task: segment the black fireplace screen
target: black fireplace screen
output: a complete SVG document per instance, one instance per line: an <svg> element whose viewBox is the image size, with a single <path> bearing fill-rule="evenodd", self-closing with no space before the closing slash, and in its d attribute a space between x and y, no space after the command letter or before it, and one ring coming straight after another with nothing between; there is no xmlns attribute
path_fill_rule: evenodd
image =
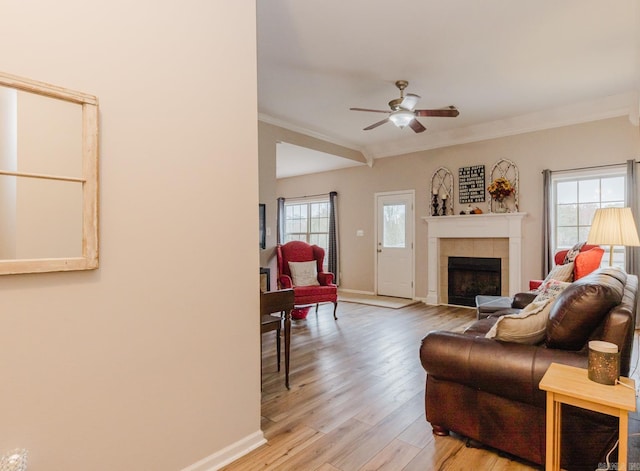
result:
<svg viewBox="0 0 640 471"><path fill-rule="evenodd" d="M475 306L475 295L492 295L499 296L501 293L501 258L468 257L448 257L448 304L468 306Z"/></svg>

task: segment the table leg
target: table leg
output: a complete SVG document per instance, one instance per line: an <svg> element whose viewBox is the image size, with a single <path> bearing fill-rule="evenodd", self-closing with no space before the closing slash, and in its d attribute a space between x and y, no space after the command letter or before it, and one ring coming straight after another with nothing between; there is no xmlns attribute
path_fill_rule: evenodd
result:
<svg viewBox="0 0 640 471"><path fill-rule="evenodd" d="M546 439L546 458L545 469L548 471L560 471L561 430L561 404L555 401L554 393L547 391L547 398Z"/></svg>
<svg viewBox="0 0 640 471"><path fill-rule="evenodd" d="M627 471L628 449L628 413L624 410L620 410L619 423L619 438L618 461L618 471Z"/></svg>
<svg viewBox="0 0 640 471"><path fill-rule="evenodd" d="M289 383L290 354L291 321L291 311L286 309L285 314L284 326L285 356L285 384L288 390L289 388L290 390Z"/></svg>

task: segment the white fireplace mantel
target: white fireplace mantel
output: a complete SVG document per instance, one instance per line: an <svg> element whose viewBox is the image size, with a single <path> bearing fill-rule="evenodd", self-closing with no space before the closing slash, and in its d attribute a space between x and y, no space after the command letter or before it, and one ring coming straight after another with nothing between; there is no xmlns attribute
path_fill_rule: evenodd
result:
<svg viewBox="0 0 640 471"><path fill-rule="evenodd" d="M494 213L475 215L445 216L431 216L422 218L428 225L428 253L427 257L428 283L427 304L442 304L438 294L439 280L439 239L450 238L509 238L509 292L511 296L522 290L522 222L527 213L519 212L517 213Z"/></svg>

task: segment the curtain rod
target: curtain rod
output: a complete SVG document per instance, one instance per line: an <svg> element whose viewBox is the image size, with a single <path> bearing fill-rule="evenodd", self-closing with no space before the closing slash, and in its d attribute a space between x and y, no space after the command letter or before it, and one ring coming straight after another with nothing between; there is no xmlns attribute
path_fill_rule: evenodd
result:
<svg viewBox="0 0 640 471"><path fill-rule="evenodd" d="M597 169L602 168L617 167L626 165L626 161L622 163L610 164L593 166L589 166L569 169L559 170L551 170L551 173L572 172L572 171ZM637 164L640 163L639 161L633 161Z"/></svg>
<svg viewBox="0 0 640 471"><path fill-rule="evenodd" d="M329 193L325 193L313 195L308 195L292 197L284 198L287 199L305 199L321 197L329 197L332 192L327 192Z"/></svg>

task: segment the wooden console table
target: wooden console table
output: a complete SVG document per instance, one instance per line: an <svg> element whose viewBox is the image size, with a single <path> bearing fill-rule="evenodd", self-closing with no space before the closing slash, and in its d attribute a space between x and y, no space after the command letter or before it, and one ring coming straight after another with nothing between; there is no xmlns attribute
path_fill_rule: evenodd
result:
<svg viewBox="0 0 640 471"><path fill-rule="evenodd" d="M618 465L617 470L627 470L628 436L628 412L636 410L635 391L635 382L629 378L621 377L619 381L630 387L619 385L605 385L589 380L587 370L557 363L552 363L540 382L539 388L547 392L546 439L546 471L560 471L561 431L561 404L566 404L618 417L619 421L619 438Z"/></svg>
<svg viewBox="0 0 640 471"><path fill-rule="evenodd" d="M264 292L260 293L260 312L261 316L267 316L273 313L284 313L284 332L285 354L285 384L288 390L289 388L290 347L291 327L291 312L294 307L294 294L293 289L280 290Z"/></svg>

